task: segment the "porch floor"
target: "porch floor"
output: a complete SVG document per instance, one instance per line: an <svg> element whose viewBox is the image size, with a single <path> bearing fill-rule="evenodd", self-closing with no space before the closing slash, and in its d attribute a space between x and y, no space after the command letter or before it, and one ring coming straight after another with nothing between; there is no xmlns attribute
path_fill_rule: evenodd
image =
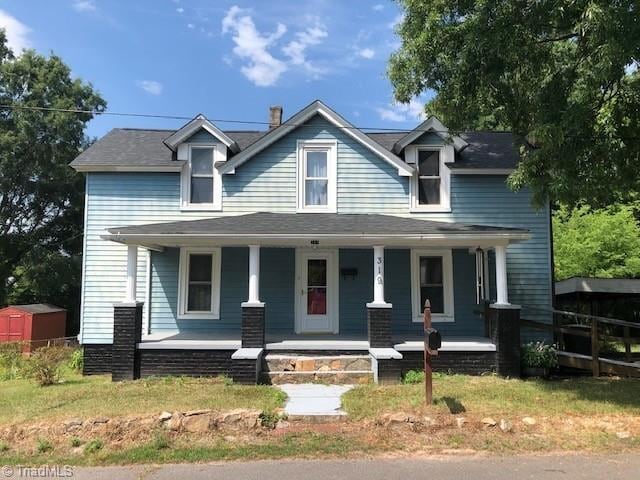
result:
<svg viewBox="0 0 640 480"><path fill-rule="evenodd" d="M170 331L143 336L142 342L137 346L141 349L189 349L212 350L236 350L241 348L241 341L239 332L182 332ZM360 350L369 351L369 343L366 336L360 335L271 335L266 336L265 350L272 351L338 350L353 351ZM496 346L489 338L468 336L451 336L443 338L440 351L480 351L489 352L496 351ZM423 351L423 337L412 335L394 336L394 349L400 352L415 351Z"/></svg>

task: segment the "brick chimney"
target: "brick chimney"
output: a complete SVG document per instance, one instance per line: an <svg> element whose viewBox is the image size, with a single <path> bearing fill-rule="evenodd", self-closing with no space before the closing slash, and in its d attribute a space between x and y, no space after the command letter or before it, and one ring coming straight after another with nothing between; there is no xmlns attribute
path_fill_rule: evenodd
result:
<svg viewBox="0 0 640 480"><path fill-rule="evenodd" d="M269 114L269 129L275 128L281 125L283 109L282 106L271 106Z"/></svg>

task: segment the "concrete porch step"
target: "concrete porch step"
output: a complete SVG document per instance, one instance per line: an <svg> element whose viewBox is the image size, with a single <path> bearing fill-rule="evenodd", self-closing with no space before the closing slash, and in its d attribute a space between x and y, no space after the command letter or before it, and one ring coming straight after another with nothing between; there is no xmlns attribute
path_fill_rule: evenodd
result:
<svg viewBox="0 0 640 480"><path fill-rule="evenodd" d="M366 371L371 371L371 359L369 355L338 355L324 356L285 354L276 354L270 353L263 357L263 371L268 372L298 372L315 373Z"/></svg>
<svg viewBox="0 0 640 480"><path fill-rule="evenodd" d="M276 385L293 384L314 383L340 385L345 384L364 384L373 383L374 379L372 370L350 370L348 371L263 371L261 374L261 382Z"/></svg>

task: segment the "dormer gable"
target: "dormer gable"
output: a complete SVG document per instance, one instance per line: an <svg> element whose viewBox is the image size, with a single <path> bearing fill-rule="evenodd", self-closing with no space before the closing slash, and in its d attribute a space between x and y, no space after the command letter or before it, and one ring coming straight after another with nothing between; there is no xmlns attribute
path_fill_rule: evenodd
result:
<svg viewBox="0 0 640 480"><path fill-rule="evenodd" d="M200 114L164 140L164 142L171 150L176 151L179 145L201 129L206 131L217 139L223 144L233 153L238 153L240 149L236 142L230 138L203 115Z"/></svg>
<svg viewBox="0 0 640 480"><path fill-rule="evenodd" d="M447 143L451 143L456 151L458 152L462 150L468 145L466 141L459 136L451 134L446 126L435 116L430 116L430 117L395 143L393 147L393 152L398 154L408 146L413 143L426 133L431 132L443 139Z"/></svg>

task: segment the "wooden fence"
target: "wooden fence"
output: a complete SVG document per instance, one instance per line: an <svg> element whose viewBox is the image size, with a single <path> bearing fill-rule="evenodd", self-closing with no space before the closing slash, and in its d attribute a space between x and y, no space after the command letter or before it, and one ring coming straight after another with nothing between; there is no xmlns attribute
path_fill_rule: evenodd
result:
<svg viewBox="0 0 640 480"><path fill-rule="evenodd" d="M625 376L640 376L640 355L633 353L632 345L640 345L640 324L622 320L558 310L550 310L528 309L527 312L551 314L553 318L553 323L546 323L536 320L521 318L521 326L534 329L554 332L554 341L558 348L558 360L560 365L579 369L590 370L595 378L603 374L611 374ZM609 351L601 352L602 345L607 343L624 345L623 361L619 359L617 355ZM570 351L573 344L573 350L584 350L581 352ZM574 348L577 344L583 348ZM582 338L582 342L574 340Z"/></svg>

